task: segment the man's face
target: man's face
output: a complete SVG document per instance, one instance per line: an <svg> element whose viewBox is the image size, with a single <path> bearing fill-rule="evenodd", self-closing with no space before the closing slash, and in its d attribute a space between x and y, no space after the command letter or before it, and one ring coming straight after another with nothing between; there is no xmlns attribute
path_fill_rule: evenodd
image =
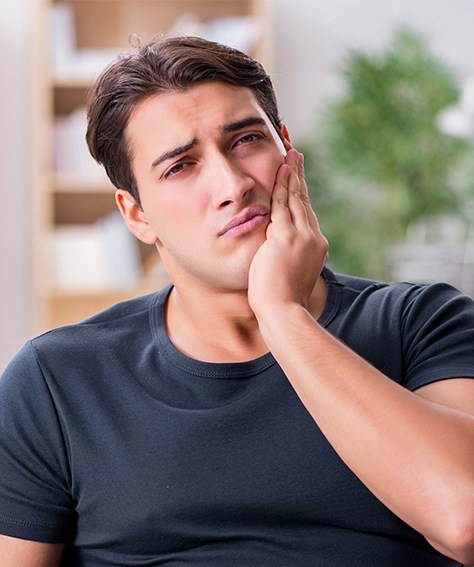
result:
<svg viewBox="0 0 474 567"><path fill-rule="evenodd" d="M154 96L141 102L132 113L126 132L132 155L132 169L138 185L142 208L141 212L127 192L117 191L117 201L132 232L145 242L155 243L174 283L189 282L221 290L241 290L247 288L249 266L257 250L264 241L269 218L271 198L277 170L284 161L285 147L250 89L233 87L217 81L198 85L184 92L175 91Z"/></svg>

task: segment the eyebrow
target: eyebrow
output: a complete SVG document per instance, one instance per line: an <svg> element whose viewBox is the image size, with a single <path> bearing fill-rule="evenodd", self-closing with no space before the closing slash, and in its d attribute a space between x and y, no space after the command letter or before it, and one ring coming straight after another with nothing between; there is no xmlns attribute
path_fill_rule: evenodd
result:
<svg viewBox="0 0 474 567"><path fill-rule="evenodd" d="M260 126L268 127L265 120L259 116L252 116L226 124L221 127L221 131L225 133L230 133L235 132L247 127L259 125ZM162 163L167 160L175 158L187 152L198 144L198 139L195 138L185 144L177 147L165 152L155 159L151 166L152 170Z"/></svg>
<svg viewBox="0 0 474 567"><path fill-rule="evenodd" d="M164 153L154 160L151 167L152 169L156 167L165 161L176 157L188 151L192 148L197 145L199 139L195 138L189 142L185 144L172 149Z"/></svg>
<svg viewBox="0 0 474 567"><path fill-rule="evenodd" d="M258 116L252 116L246 118L229 123L224 125L221 129L224 133L234 132L247 127L256 125L263 126L267 127L267 123L262 117Z"/></svg>

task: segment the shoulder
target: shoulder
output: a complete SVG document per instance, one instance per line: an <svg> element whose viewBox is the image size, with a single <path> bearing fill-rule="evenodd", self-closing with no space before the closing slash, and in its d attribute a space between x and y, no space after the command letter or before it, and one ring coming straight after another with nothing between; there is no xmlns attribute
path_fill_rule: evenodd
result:
<svg viewBox="0 0 474 567"><path fill-rule="evenodd" d="M413 389L428 382L450 377L474 375L474 300L450 285L444 283L426 284L421 285L408 282L389 283L330 273L328 278L329 296L339 296L337 304L327 328L387 375Z"/></svg>
<svg viewBox="0 0 474 567"><path fill-rule="evenodd" d="M363 310L365 314L377 314L386 313L392 316L406 317L413 315L428 317L440 312L461 313L467 320L474 316L474 300L447 283L418 284L407 282L385 282L329 272L328 277L328 284L339 288L339 292L341 296L341 305L346 312L349 308L357 310Z"/></svg>
<svg viewBox="0 0 474 567"><path fill-rule="evenodd" d="M106 371L111 365L112 360L119 362L136 351L137 353L152 341L151 314L166 298L168 290L166 288L158 292L119 303L81 322L51 330L30 340L15 356L5 371L2 381L30 384L36 379L44 380L50 384L53 379L64 381L69 377L90 374L93 369Z"/></svg>
<svg viewBox="0 0 474 567"><path fill-rule="evenodd" d="M100 346L104 347L111 342L116 344L126 339L131 335L136 335L138 330L143 333L148 329L150 314L154 307L162 301L166 295L166 289L158 292L124 301L113 305L105 310L77 323L53 329L32 339L31 343L34 350L41 353L54 352L58 349L96 348Z"/></svg>

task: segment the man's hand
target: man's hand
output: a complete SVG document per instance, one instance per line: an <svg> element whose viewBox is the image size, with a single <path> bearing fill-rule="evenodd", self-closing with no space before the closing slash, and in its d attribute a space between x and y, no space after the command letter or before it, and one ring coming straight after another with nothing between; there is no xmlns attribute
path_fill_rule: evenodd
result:
<svg viewBox="0 0 474 567"><path fill-rule="evenodd" d="M328 242L321 232L317 219L310 202L303 169L303 156L294 149L289 149L285 161L278 170L272 198L271 217L267 230L267 239L257 252L250 267L248 296L250 305L257 316L267 308L274 308L278 305L294 303L307 307L310 296L327 259L328 251Z"/></svg>

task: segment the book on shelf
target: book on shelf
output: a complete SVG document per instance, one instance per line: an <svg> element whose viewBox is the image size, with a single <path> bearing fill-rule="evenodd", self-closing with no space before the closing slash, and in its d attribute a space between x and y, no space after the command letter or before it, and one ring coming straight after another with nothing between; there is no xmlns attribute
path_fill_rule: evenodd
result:
<svg viewBox="0 0 474 567"><path fill-rule="evenodd" d="M86 111L84 107L79 107L68 115L55 117L53 128L53 143L54 169L57 174L81 174L85 181L90 180L103 180L103 170L95 161L90 154L85 139L87 124L86 115Z"/></svg>
<svg viewBox="0 0 474 567"><path fill-rule="evenodd" d="M51 21L52 32L51 51L51 61L53 76L57 82L73 82L82 81L86 83L92 81L103 68L122 50L118 47L106 48L78 48L77 44L74 11L73 4L62 2L52 4Z"/></svg>
<svg viewBox="0 0 474 567"><path fill-rule="evenodd" d="M53 275L55 288L59 291L66 292L89 292L132 288L138 284L141 274L141 264L137 240L128 230L119 212L113 212L101 218L95 223L87 225L58 225L53 232L52 240L53 254Z"/></svg>
<svg viewBox="0 0 474 567"><path fill-rule="evenodd" d="M92 81L98 74L123 48L118 46L109 48L78 48L77 43L73 3L57 2L52 5L52 69L55 80L59 82L75 82L79 81L88 82ZM204 20L195 12L184 12L176 20L168 31L156 27L156 35L197 35L211 40L229 45L246 53L251 53L259 39L262 29L258 19L252 15L234 16L225 16ZM135 30L130 30L131 36ZM157 23L159 18L157 13Z"/></svg>

